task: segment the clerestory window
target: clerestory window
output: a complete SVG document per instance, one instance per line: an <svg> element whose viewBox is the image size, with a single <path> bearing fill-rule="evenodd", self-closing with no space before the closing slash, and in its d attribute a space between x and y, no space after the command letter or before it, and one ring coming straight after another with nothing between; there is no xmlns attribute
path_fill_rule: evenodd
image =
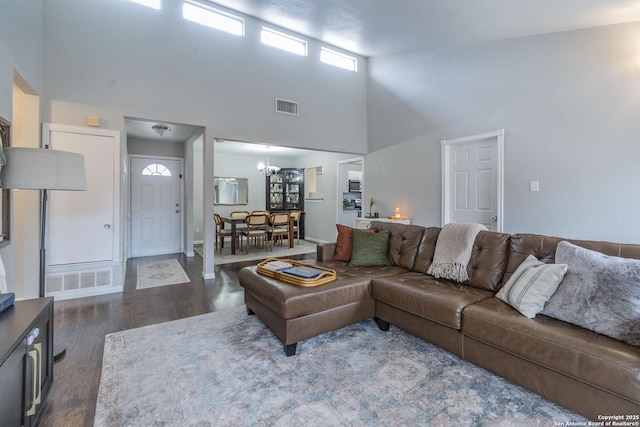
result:
<svg viewBox="0 0 640 427"><path fill-rule="evenodd" d="M131 1L153 9L159 10L163 7L162 6L161 0L131 0Z"/></svg>

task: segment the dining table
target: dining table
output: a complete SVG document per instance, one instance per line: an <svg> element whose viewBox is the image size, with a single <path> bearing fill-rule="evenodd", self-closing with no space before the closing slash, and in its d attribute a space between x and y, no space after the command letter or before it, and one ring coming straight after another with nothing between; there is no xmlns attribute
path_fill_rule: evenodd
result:
<svg viewBox="0 0 640 427"><path fill-rule="evenodd" d="M226 217L221 217L223 224L223 228L225 223L230 224L231 230L231 253L236 255L236 248L237 228L237 224L243 224L245 221L245 219L240 217L236 218Z"/></svg>
<svg viewBox="0 0 640 427"><path fill-rule="evenodd" d="M240 217L237 218L225 217L220 216L223 223L223 228L225 223L230 224L231 230L231 254L236 254L236 246L237 228L237 224L244 224L245 219ZM292 237L287 239L289 248L294 248L294 241L292 232L293 228L292 222L290 220L289 227L289 236Z"/></svg>

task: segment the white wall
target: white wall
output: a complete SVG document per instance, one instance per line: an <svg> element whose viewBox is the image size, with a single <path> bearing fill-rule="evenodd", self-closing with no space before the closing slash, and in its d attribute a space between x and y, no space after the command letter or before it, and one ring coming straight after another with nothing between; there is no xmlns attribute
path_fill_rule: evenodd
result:
<svg viewBox="0 0 640 427"><path fill-rule="evenodd" d="M319 62L320 43L309 39L309 57L302 57L260 44L261 21L246 16L246 37L234 36L182 19L182 0L163 0L163 10L157 11L126 0L61 0L44 4L44 103L43 120L54 123L84 126L87 115L98 116L103 127L123 131L125 117L142 117L164 122L181 123L202 126L208 138L203 145L213 144L213 135L236 140L252 140L294 147L338 149L347 144L353 152L366 152L366 59L359 59L359 72L353 73ZM299 101L301 114L297 117L274 113L275 97ZM206 164L203 173L203 187L214 184L212 171ZM206 256L202 274L208 278L214 276L210 257ZM205 235L213 228L213 215L204 215Z"/></svg>
<svg viewBox="0 0 640 427"><path fill-rule="evenodd" d="M201 243L204 236L204 230L203 215L204 211L203 200L203 138L201 136L193 142L192 160L193 172L192 205L193 221L192 219L191 230L187 229L187 233L192 232L193 241Z"/></svg>
<svg viewBox="0 0 640 427"><path fill-rule="evenodd" d="M401 205L416 224L440 225L441 169L440 140L505 128L505 195L504 224L506 232L532 232L566 237L640 243L640 223L636 220L640 205L640 170L638 166L640 125L640 22L500 41L478 45L401 54L371 59L368 107L369 154L365 161L366 200L371 196L378 200L375 209L385 216L392 214L394 205ZM529 180L540 180L540 192L529 192Z"/></svg>
<svg viewBox="0 0 640 427"><path fill-rule="evenodd" d="M181 15L182 0L163 0L163 10L158 11L124 0L61 0L45 3L45 82L47 103L44 113L45 120L57 123L84 125L86 115L98 115L108 128L122 129L123 116L154 118L158 120L201 125L207 128L207 134L227 138L309 148L340 149L346 144L353 151L364 153L366 149L366 60L360 57L359 72L353 73L319 62L320 43L309 40L309 57L302 57L261 44L259 40L262 21L246 17L246 37L238 37L184 20ZM300 117L274 113L275 96L300 102Z"/></svg>
<svg viewBox="0 0 640 427"><path fill-rule="evenodd" d="M41 94L43 90L43 0L32 0L28 1L2 1L2 25L0 25L0 92L0 116L12 122L14 72L17 72L35 94ZM38 218L37 201L34 203L19 203L18 205L28 206L32 211L25 213L12 208L11 243L0 248L0 252L6 271L6 275L9 292L15 292L18 299L38 296L37 273L33 275L33 268L37 269L37 259L30 261L23 255L37 253L39 232L23 234L19 232L22 227L15 228L15 218L22 218L22 225L38 230ZM30 269L16 273L16 266L24 266L28 264ZM21 241L20 253L16 253L16 241ZM21 283L16 283L16 276L20 279ZM32 198L32 194L23 198ZM23 279L30 283L22 283ZM40 108L31 105L30 108ZM24 141L25 145L31 143Z"/></svg>
<svg viewBox="0 0 640 427"><path fill-rule="evenodd" d="M142 155L167 157L184 158L185 142L174 142L168 141L150 140L130 137L127 142L128 152L131 155Z"/></svg>
<svg viewBox="0 0 640 427"><path fill-rule="evenodd" d="M224 177L247 178L249 183L248 194L248 204L230 206L218 205L214 207L214 211L222 216L228 216L231 211L242 210L250 211L255 210L264 210L266 205L265 200L266 191L265 188L265 176L259 173L256 165L260 162L266 162L264 155L256 154L248 154L242 155L226 153L214 154L214 175ZM270 158L270 164L282 167L289 167L289 163L283 161L272 155ZM210 188L204 190L213 192L213 184Z"/></svg>

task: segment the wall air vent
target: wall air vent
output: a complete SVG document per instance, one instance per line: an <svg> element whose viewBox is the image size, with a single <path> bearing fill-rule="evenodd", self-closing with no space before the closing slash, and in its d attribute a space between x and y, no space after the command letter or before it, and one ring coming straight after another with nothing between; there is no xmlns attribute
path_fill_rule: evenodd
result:
<svg viewBox="0 0 640 427"><path fill-rule="evenodd" d="M46 277L46 287L47 293L52 293L68 291L75 291L83 289L92 288L108 287L112 286L112 280L111 269L101 269L99 270L89 270L49 274Z"/></svg>
<svg viewBox="0 0 640 427"><path fill-rule="evenodd" d="M299 106L297 102L276 98L276 112L279 113L298 116Z"/></svg>

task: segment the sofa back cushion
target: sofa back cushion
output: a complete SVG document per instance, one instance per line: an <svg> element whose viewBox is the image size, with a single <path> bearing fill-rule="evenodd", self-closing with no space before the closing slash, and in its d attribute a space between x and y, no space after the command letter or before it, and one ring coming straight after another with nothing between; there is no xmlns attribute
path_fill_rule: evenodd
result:
<svg viewBox="0 0 640 427"><path fill-rule="evenodd" d="M438 237L442 229L438 227L427 227L425 230L421 241L417 249L416 259L412 269L413 271L426 274L432 263L435 252L435 248Z"/></svg>
<svg viewBox="0 0 640 427"><path fill-rule="evenodd" d="M510 234L487 231L481 231L476 238L467 269L469 280L466 284L477 288L489 290L497 292L502 283L503 276L507 262Z"/></svg>
<svg viewBox="0 0 640 427"><path fill-rule="evenodd" d="M408 225L393 223L373 221L370 226L371 229L375 229L381 232L385 231L389 231L388 256L392 265L402 267L409 270L413 267L420 242L421 242L425 228L421 226L413 225Z"/></svg>
<svg viewBox="0 0 640 427"><path fill-rule="evenodd" d="M496 292L502 283L502 277L506 266L510 234L487 231L481 231L476 237L467 268L469 279L462 284ZM412 270L426 274L433 260L437 240L441 228L431 227L426 229L418 249L418 254Z"/></svg>
<svg viewBox="0 0 640 427"><path fill-rule="evenodd" d="M508 280L522 262L526 259L528 255L533 255L539 260L546 263L554 263L555 259L556 247L560 241L566 241L581 247L603 253L606 255L628 258L640 259L640 245L630 244L625 244L597 241L587 241L575 240L532 234L513 234L510 240L509 255L503 280L503 284Z"/></svg>

